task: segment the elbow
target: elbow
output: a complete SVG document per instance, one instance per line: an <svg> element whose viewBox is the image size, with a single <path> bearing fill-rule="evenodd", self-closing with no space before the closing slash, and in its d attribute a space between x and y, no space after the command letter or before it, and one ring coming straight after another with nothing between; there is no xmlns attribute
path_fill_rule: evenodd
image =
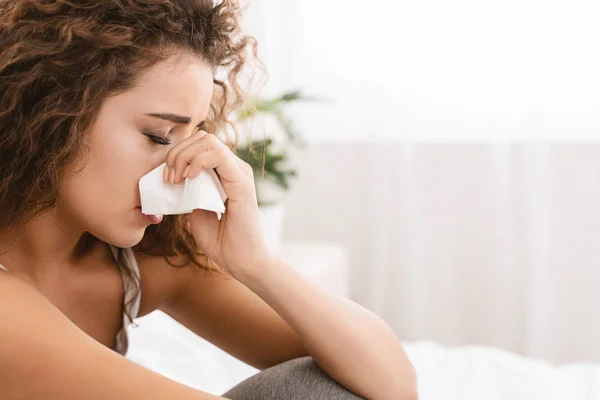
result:
<svg viewBox="0 0 600 400"><path fill-rule="evenodd" d="M411 386L404 384L405 385L388 390L380 390L377 395L367 396L366 398L373 400L387 400L391 399L400 400L419 400L419 395L418 390L416 385Z"/></svg>
<svg viewBox="0 0 600 400"><path fill-rule="evenodd" d="M386 399L413 400L418 400L419 398L417 378L416 372L412 364L409 363L408 371L404 370L402 374L399 375L403 377L403 379L399 380L398 379L394 380L394 384L389 392L384 396L381 397Z"/></svg>
<svg viewBox="0 0 600 400"><path fill-rule="evenodd" d="M419 396L418 389L416 384L410 385L405 384L400 387L401 388L397 388L393 391L393 395L389 395L382 396L382 398L389 399L393 398L400 400L418 400Z"/></svg>
<svg viewBox="0 0 600 400"><path fill-rule="evenodd" d="M417 391L416 385L415 387L409 390L405 390L401 397L399 397L403 400L418 400L419 398L418 389Z"/></svg>
<svg viewBox="0 0 600 400"><path fill-rule="evenodd" d="M405 386L402 399L409 400L419 400L418 385L417 376L416 371L412 363L410 363L410 378L408 382Z"/></svg>
<svg viewBox="0 0 600 400"><path fill-rule="evenodd" d="M419 398L418 388L416 382L409 384L405 383L402 387L396 390L396 394L393 398L397 399L406 400L418 400Z"/></svg>

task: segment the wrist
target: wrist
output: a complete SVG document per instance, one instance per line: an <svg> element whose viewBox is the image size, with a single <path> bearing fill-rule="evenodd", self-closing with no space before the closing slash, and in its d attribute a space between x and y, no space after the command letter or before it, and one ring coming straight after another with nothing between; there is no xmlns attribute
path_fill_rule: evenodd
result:
<svg viewBox="0 0 600 400"><path fill-rule="evenodd" d="M279 267L281 261L278 255L269 250L264 253L261 257L257 258L254 262L250 263L243 268L238 269L233 277L243 284L251 289L264 286L266 281Z"/></svg>

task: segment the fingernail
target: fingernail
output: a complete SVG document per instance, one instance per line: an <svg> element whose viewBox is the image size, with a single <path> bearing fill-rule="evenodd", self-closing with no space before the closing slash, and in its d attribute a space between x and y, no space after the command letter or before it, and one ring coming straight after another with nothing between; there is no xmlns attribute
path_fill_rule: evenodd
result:
<svg viewBox="0 0 600 400"><path fill-rule="evenodd" d="M166 183L167 183L170 175L169 174L169 169L167 165L165 165L163 173L163 182Z"/></svg>
<svg viewBox="0 0 600 400"><path fill-rule="evenodd" d="M175 170L170 170L169 178L169 182L170 184L174 184L175 176Z"/></svg>
<svg viewBox="0 0 600 400"><path fill-rule="evenodd" d="M182 178L183 177L184 180L186 178L188 173L190 169L191 164L188 164L188 165L184 171L183 174Z"/></svg>

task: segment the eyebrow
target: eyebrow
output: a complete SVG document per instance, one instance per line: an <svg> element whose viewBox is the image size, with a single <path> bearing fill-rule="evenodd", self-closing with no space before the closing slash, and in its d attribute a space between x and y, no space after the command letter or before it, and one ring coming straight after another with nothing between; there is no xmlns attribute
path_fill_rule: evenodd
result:
<svg viewBox="0 0 600 400"><path fill-rule="evenodd" d="M180 124L184 124L189 125L191 121L191 117L170 113L147 113L146 115L157 118L174 122ZM206 121L202 121L196 126L199 128L203 127Z"/></svg>

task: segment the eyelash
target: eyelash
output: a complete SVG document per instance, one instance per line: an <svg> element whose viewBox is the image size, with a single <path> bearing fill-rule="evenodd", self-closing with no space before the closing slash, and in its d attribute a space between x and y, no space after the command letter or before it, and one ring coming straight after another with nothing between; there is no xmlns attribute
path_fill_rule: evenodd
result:
<svg viewBox="0 0 600 400"><path fill-rule="evenodd" d="M144 132L144 136L145 135L155 144L166 146L171 144L171 140L172 139L161 136L155 135L151 133L147 132ZM205 123L203 121L201 125L196 128L201 129L204 127Z"/></svg>
<svg viewBox="0 0 600 400"><path fill-rule="evenodd" d="M160 136L155 135L148 133L143 133L155 144L166 146L171 144L171 139Z"/></svg>

